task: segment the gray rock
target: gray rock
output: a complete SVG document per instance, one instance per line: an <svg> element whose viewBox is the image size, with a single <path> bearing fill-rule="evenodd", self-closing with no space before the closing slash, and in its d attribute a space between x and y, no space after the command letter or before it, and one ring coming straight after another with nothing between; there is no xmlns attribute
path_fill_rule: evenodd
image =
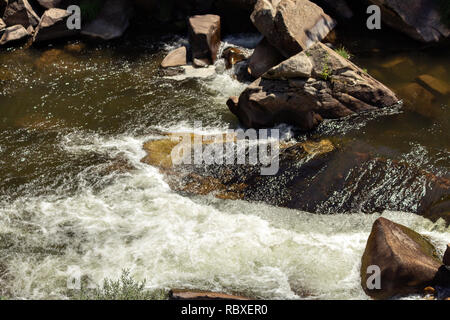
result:
<svg viewBox="0 0 450 320"><path fill-rule="evenodd" d="M106 0L97 18L86 24L82 29L81 33L88 36L105 40L110 40L121 37L127 29L129 25L129 21L132 11L132 6L130 2L125 0Z"/></svg>
<svg viewBox="0 0 450 320"><path fill-rule="evenodd" d="M255 79L260 77L269 70L284 60L284 57L280 54L276 48L275 48L264 38L257 46L254 51L248 62L248 71Z"/></svg>
<svg viewBox="0 0 450 320"><path fill-rule="evenodd" d="M302 78L308 78L312 75L313 66L307 55L303 52L302 52L282 62L265 73L261 76L266 79L279 79Z"/></svg>
<svg viewBox="0 0 450 320"><path fill-rule="evenodd" d="M444 39L450 37L450 29L443 24L441 18L440 10L438 6L438 1L432 0L398 1L399 0L371 0L369 1L381 7L382 13L382 19L384 23L408 35L414 39L424 42L436 42Z"/></svg>

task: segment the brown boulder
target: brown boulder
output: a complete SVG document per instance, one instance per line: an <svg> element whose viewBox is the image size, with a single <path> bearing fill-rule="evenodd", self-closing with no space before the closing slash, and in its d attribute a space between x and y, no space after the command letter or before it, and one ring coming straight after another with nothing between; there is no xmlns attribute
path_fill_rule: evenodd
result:
<svg viewBox="0 0 450 320"><path fill-rule="evenodd" d="M227 70L228 69L229 69L237 63L247 59L247 57L241 50L237 48L230 47L224 50L222 55L225 60Z"/></svg>
<svg viewBox="0 0 450 320"><path fill-rule="evenodd" d="M14 25L16 26L12 26L5 29L3 34L1 38L0 39L0 46L2 46L8 43L9 43L21 40L29 36L29 34L27 30L21 25Z"/></svg>
<svg viewBox="0 0 450 320"><path fill-rule="evenodd" d="M256 27L267 39L275 48L287 58L309 48L315 43L320 41L325 38L330 31L335 27L336 22L330 17L317 5L307 0L259 0L256 5L251 17L252 21Z"/></svg>
<svg viewBox="0 0 450 320"><path fill-rule="evenodd" d="M398 295L404 295L423 292L424 288L433 283L436 275L441 265L435 249L431 243L421 235L406 227L395 223L384 218L379 218L374 223L362 258L361 271L361 284L365 292L370 296L377 299L386 299ZM381 272L380 277L381 285L381 289L371 289L366 285L372 273L367 273L369 266L378 266Z"/></svg>
<svg viewBox="0 0 450 320"><path fill-rule="evenodd" d="M238 105L233 105L232 100L228 104L230 109L246 127L271 127L278 123L285 123L294 125L303 130L310 130L317 126L323 119L335 119L370 110L391 106L397 103L398 99L392 91L350 62L322 43L317 43L305 52L291 58L276 67L274 72L267 73L272 79L258 79L249 86L240 96ZM290 70L287 74L283 75L282 70ZM298 78L288 78L293 75L298 75ZM309 64L313 66L309 72ZM299 74L304 74L303 79ZM276 79L277 74L281 77ZM308 73L312 74L308 78Z"/></svg>
<svg viewBox="0 0 450 320"><path fill-rule="evenodd" d="M175 67L185 65L187 64L187 49L184 45L183 47L178 48L170 52L161 63L161 67L166 68L171 67Z"/></svg>
<svg viewBox="0 0 450 320"><path fill-rule="evenodd" d="M249 74L256 78L261 77L264 73L284 60L283 56L264 38L257 46L249 60L248 70Z"/></svg>
<svg viewBox="0 0 450 320"><path fill-rule="evenodd" d="M369 0L374 4L380 6L382 13L381 17L384 23L397 30L406 34L412 38L424 42L437 42L450 36L450 29L443 24L441 18L440 9L438 6L438 1L432 0L398 1L399 0Z"/></svg>
<svg viewBox="0 0 450 320"><path fill-rule="evenodd" d="M220 16L214 15L198 15L189 18L189 41L191 45L193 59L201 59L199 60L208 59L213 63L217 60L217 56L221 41L221 29L220 25L221 21Z"/></svg>
<svg viewBox="0 0 450 320"><path fill-rule="evenodd" d="M66 25L67 18L71 15L66 11L68 10L54 8L45 11L37 28L36 29L35 34L33 40L35 43L45 41L66 37L72 36L78 33L78 30L69 30Z"/></svg>
<svg viewBox="0 0 450 320"><path fill-rule="evenodd" d="M27 29L30 25L34 27L37 26L40 20L39 16L36 13L33 9L28 0L10 0L4 12L3 19L7 26L23 25Z"/></svg>

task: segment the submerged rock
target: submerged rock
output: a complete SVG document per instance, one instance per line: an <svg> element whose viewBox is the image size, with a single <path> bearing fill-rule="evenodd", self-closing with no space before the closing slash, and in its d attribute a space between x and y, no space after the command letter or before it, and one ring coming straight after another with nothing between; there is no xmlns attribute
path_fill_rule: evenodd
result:
<svg viewBox="0 0 450 320"><path fill-rule="evenodd" d="M315 43L324 39L327 35L335 26L336 22L330 17L317 5L307 0L259 0L256 4L253 12L251 16L252 21L256 27L267 39L275 48L287 58L309 48Z"/></svg>
<svg viewBox="0 0 450 320"><path fill-rule="evenodd" d="M220 16L208 14L210 15L198 15L189 18L189 41L191 45L192 55L193 59L207 59L211 62L207 64L212 64L217 60L217 56L221 41Z"/></svg>
<svg viewBox="0 0 450 320"><path fill-rule="evenodd" d="M420 76L416 79L417 82L432 92L439 96L445 96L450 95L450 84L449 84L430 75L425 74Z"/></svg>
<svg viewBox="0 0 450 320"><path fill-rule="evenodd" d="M161 63L161 67L165 68L172 67L182 66L187 64L187 49L185 46L178 48L170 52Z"/></svg>
<svg viewBox="0 0 450 320"><path fill-rule="evenodd" d="M78 30L69 30L66 25L67 18L71 15L66 11L68 10L54 8L48 10L44 13L38 26L37 26L33 40L35 42L39 42L51 40L61 38L73 36L79 32Z"/></svg>
<svg viewBox="0 0 450 320"><path fill-rule="evenodd" d="M380 218L375 221L362 258L361 271L361 284L365 292L370 296L377 299L386 299L398 295L405 295L423 292L423 289L433 283L441 265L439 258L433 245L425 238L411 229L393 222L384 218ZM379 267L381 272L380 277L381 287L373 289L367 286L369 278L373 273L368 272L370 266L375 266Z"/></svg>
<svg viewBox="0 0 450 320"><path fill-rule="evenodd" d="M380 6L382 13L382 20L388 25L406 34L412 38L424 42L436 42L444 39L450 37L450 29L443 24L438 3L438 1L432 0L398 1L399 0L369 0L374 4Z"/></svg>
<svg viewBox="0 0 450 320"><path fill-rule="evenodd" d="M440 111L433 106L436 101L435 96L430 92L417 83L409 83L398 90L399 97L403 99L403 104L406 109L421 115L428 118L435 118L439 115Z"/></svg>
<svg viewBox="0 0 450 320"><path fill-rule="evenodd" d="M269 71L264 76L272 79L260 78L254 82L241 94L238 104L234 104L231 100L227 103L232 113L236 115L244 126L257 128L266 127L271 127L278 123L286 123L294 125L305 131L313 129L324 119L336 119L362 112L395 105L399 100L393 92L352 63L345 59L322 43L317 43L309 49L294 56Z"/></svg>

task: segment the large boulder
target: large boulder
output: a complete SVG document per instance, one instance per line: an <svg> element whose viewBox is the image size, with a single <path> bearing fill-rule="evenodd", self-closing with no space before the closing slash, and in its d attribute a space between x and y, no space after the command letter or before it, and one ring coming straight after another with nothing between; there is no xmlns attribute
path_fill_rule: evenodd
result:
<svg viewBox="0 0 450 320"><path fill-rule="evenodd" d="M33 9L28 0L9 0L8 4L3 15L3 19L7 26L14 26L19 24L27 28L31 25L33 27L37 26L40 20L39 16L36 13Z"/></svg>
<svg viewBox="0 0 450 320"><path fill-rule="evenodd" d="M82 29L81 33L94 38L99 38L103 40L110 40L121 37L127 29L129 25L129 20L132 13L132 6L130 2L126 0L106 0L100 12L96 18L85 25Z"/></svg>
<svg viewBox="0 0 450 320"><path fill-rule="evenodd" d="M287 58L292 56L310 47L315 43L326 37L331 30L335 27L336 23L332 18L325 14L323 10L315 4L307 0L259 0L256 5L251 17L252 20L257 29L263 34L272 45L276 48Z"/></svg>
<svg viewBox="0 0 450 320"><path fill-rule="evenodd" d="M284 58L278 50L269 43L265 37L258 44L249 60L248 66L248 70L249 74L255 78L259 78L270 69L278 64L284 60Z"/></svg>
<svg viewBox="0 0 450 320"><path fill-rule="evenodd" d="M192 59L204 60L206 59L212 63L213 63L217 60L217 56L221 41L221 21L220 16L208 14L209 15L198 15L189 18L189 41L191 45L192 55Z"/></svg>
<svg viewBox="0 0 450 320"><path fill-rule="evenodd" d="M70 15L67 10L54 8L48 10L44 13L38 26L35 31L35 34L33 40L35 43L38 42L51 40L66 37L72 36L78 33L78 30L69 30L66 25L67 19Z"/></svg>
<svg viewBox="0 0 450 320"><path fill-rule="evenodd" d="M340 118L365 111L373 110L394 105L399 100L393 92L375 79L322 43L317 43L308 50L290 58L267 72L263 77L256 80L242 93L237 104L235 99L229 100L227 104L232 112L237 116L243 125L256 128L271 127L278 123L286 123L294 125L305 131L313 129L324 119L333 119Z"/></svg>
<svg viewBox="0 0 450 320"><path fill-rule="evenodd" d="M1 38L0 39L0 46L7 45L5 44L15 42L21 40L29 36L29 34L27 30L21 25L14 25L16 26L12 26L5 29Z"/></svg>
<svg viewBox="0 0 450 320"><path fill-rule="evenodd" d="M388 25L404 33L417 40L424 42L437 42L450 36L450 29L442 23L439 5L439 1L433 0L420 0L410 1L388 0L371 0L369 1L381 7L382 13L382 20Z"/></svg>
<svg viewBox="0 0 450 320"><path fill-rule="evenodd" d="M405 295L423 292L424 288L434 283L436 276L441 265L440 260L433 245L424 237L412 230L406 227L395 223L385 218L379 218L374 223L362 258L361 271L361 284L365 292L370 296L377 299L386 299L398 295ZM380 278L381 284L381 288L370 289L367 284L368 278L373 274L368 271L370 266L379 266L381 273Z"/></svg>

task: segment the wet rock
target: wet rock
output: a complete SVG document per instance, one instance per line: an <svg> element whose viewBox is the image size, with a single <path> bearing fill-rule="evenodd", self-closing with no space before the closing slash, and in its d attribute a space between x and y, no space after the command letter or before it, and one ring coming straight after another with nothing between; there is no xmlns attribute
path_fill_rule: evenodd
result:
<svg viewBox="0 0 450 320"><path fill-rule="evenodd" d="M22 40L28 37L29 35L28 31L21 25L14 25L16 26L12 26L5 29L1 38L0 39L0 46L4 46L4 45L13 43L17 41Z"/></svg>
<svg viewBox="0 0 450 320"><path fill-rule="evenodd" d="M106 0L100 12L96 18L85 25L82 29L81 33L84 35L105 40L110 40L121 37L127 29L129 25L129 21L132 11L132 7L130 2L126 0Z"/></svg>
<svg viewBox="0 0 450 320"><path fill-rule="evenodd" d="M406 34L412 38L424 42L436 42L444 39L450 37L450 29L442 23L438 1L432 0L400 1L394 0L369 0L374 4L380 6L382 13L382 18L383 22L395 29Z"/></svg>
<svg viewBox="0 0 450 320"><path fill-rule="evenodd" d="M405 81L412 81L416 76L416 72L415 63L409 57L401 56L397 56L385 62L381 66L385 72L396 77L398 79Z"/></svg>
<svg viewBox="0 0 450 320"><path fill-rule="evenodd" d="M434 95L426 89L420 85L416 83L409 83L403 87L398 90L398 94L401 99L403 99L404 107L409 110L416 113L428 118L436 118L440 112L434 106L436 99Z"/></svg>
<svg viewBox="0 0 450 320"><path fill-rule="evenodd" d="M54 8L46 11L41 18L41 20L36 30L33 40L36 43L61 38L68 37L76 35L80 31L76 30L69 30L66 25L67 19L70 15L67 10Z"/></svg>
<svg viewBox="0 0 450 320"><path fill-rule="evenodd" d="M40 18L33 9L28 0L9 0L8 4L3 15L3 19L7 26L21 25L25 28L28 28L30 25L34 27L38 25Z"/></svg>
<svg viewBox="0 0 450 320"><path fill-rule="evenodd" d="M424 289L424 294L429 295L434 295L436 292L436 290L432 287L429 286Z"/></svg>
<svg viewBox="0 0 450 320"><path fill-rule="evenodd" d="M71 43L64 46L64 50L69 53L75 54L79 54L83 52L86 48L86 44L85 44L81 42L77 42L75 43Z"/></svg>
<svg viewBox="0 0 450 320"><path fill-rule="evenodd" d="M284 60L283 56L264 38L257 46L249 60L248 66L248 70L249 74L256 78L260 77L269 70Z"/></svg>
<svg viewBox="0 0 450 320"><path fill-rule="evenodd" d="M252 21L256 27L279 52L286 58L290 57L310 47L315 43L322 40L335 27L336 23L332 18L325 14L321 8L315 4L307 0L259 0L256 5L251 17Z"/></svg>
<svg viewBox="0 0 450 320"><path fill-rule="evenodd" d="M179 290L170 290L169 295L169 300L249 300L249 299L241 296L237 296L220 293L212 292L201 291Z"/></svg>
<svg viewBox="0 0 450 320"><path fill-rule="evenodd" d="M194 59L209 59L213 63L217 60L217 56L221 40L221 30L220 25L221 21L218 15L198 15L189 18L189 41L191 45L192 55Z"/></svg>
<svg viewBox="0 0 450 320"><path fill-rule="evenodd" d="M361 284L365 292L370 296L377 299L386 299L398 295L406 295L422 292L424 288L432 283L441 265L435 249L431 243L425 238L411 229L393 222L384 218L380 218L375 221L362 258L361 271ZM367 272L370 266L378 266L381 271L380 279L381 283L381 289L374 289L368 288L367 283L371 274Z"/></svg>
<svg viewBox="0 0 450 320"><path fill-rule="evenodd" d="M285 63L289 68L289 74L306 74L304 78L299 77L286 80L281 79L259 79L252 83L240 96L238 105L230 109L239 119L244 126L256 128L271 127L278 123L292 124L305 131L313 129L324 119L333 119L345 117L353 114L394 105L399 100L392 91L350 62L323 44L319 43ZM311 71L311 77L307 77L309 70L308 60L313 67ZM268 74L269 77L274 78L278 73Z"/></svg>
<svg viewBox="0 0 450 320"><path fill-rule="evenodd" d="M225 49L222 55L225 60L227 70L233 67L237 63L247 59L247 57L244 52L237 48L230 47L230 48Z"/></svg>
<svg viewBox="0 0 450 320"><path fill-rule="evenodd" d="M161 67L165 68L186 65L187 63L187 49L184 45L183 47L178 48L170 52L161 63Z"/></svg>
<svg viewBox="0 0 450 320"><path fill-rule="evenodd" d="M445 96L450 95L450 85L430 75L420 75L416 80L417 82L435 94L441 96Z"/></svg>

